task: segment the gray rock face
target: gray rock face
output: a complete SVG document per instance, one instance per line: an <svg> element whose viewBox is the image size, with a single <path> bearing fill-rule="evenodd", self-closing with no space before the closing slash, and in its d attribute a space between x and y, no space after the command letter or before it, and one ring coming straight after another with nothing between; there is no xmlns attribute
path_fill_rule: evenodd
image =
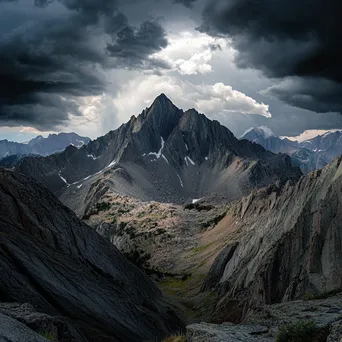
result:
<svg viewBox="0 0 342 342"><path fill-rule="evenodd" d="M230 323L226 323L221 325L210 324L206 323L202 323L198 324L194 324L187 326L186 331L186 337L188 342L202 342L206 341L215 342L239 342L237 341L246 342L271 342L275 340L267 335L269 331L267 327L256 325L238 325Z"/></svg>
<svg viewBox="0 0 342 342"><path fill-rule="evenodd" d="M77 212L84 212L85 208L79 199L83 199L93 192L92 184L105 180L108 189L119 194L135 197L139 199L181 203L204 197L224 198L229 200L238 198L247 193L254 187L260 187L279 180L298 179L302 173L298 168L292 167L290 158L285 155L275 155L258 145L245 141L239 141L227 128L197 112L194 109L184 112L175 106L162 94L154 102L151 107L146 109L137 117L132 117L130 121L117 129L79 149L69 147L63 153L45 158L25 158L18 167L18 171L34 177L59 196L62 201Z"/></svg>
<svg viewBox="0 0 342 342"><path fill-rule="evenodd" d="M13 303L0 303L0 313L21 322L34 331L38 333L45 333L52 337L57 341L62 342L74 342L86 340L86 338L81 331L77 330L66 318L62 317L52 316L42 313L37 313L33 306L27 303L23 304Z"/></svg>
<svg viewBox="0 0 342 342"><path fill-rule="evenodd" d="M289 182L283 187L272 186L258 191L254 191L247 197L231 206L230 214L234 223L229 229L235 232L230 239L229 245L238 244L232 256L225 259L226 251L222 252L215 264L222 265L220 271L214 266L204 284L212 284L217 275L223 274L213 287L219 290L222 310L229 310L233 307L243 317L251 306L292 300L342 289L341 269L342 265L342 203L341 199L342 179L342 159L338 159L322 170L309 174L293 186ZM223 266L221 260L227 261ZM236 308L237 302L240 309Z"/></svg>
<svg viewBox="0 0 342 342"><path fill-rule="evenodd" d="M342 338L342 320L340 320L332 324L331 332L330 333L328 337L327 342L341 342Z"/></svg>
<svg viewBox="0 0 342 342"><path fill-rule="evenodd" d="M66 317L75 329L84 333L86 341L130 341L157 340L167 334L181 329L182 323L171 306L152 281L125 259L115 247L82 222L67 208L62 205L54 196L42 186L17 173L0 169L0 267L1 271L0 286L0 300L8 302L29 303L39 312L55 317Z"/></svg>
<svg viewBox="0 0 342 342"><path fill-rule="evenodd" d="M15 155L25 155L30 154L46 156L54 153L63 151L67 146L72 145L78 148L89 143L90 139L86 137L82 137L74 133L62 133L58 134L51 134L46 138L39 136L33 139L26 144L22 143L11 142L7 140L0 141L0 159L10 156Z"/></svg>
<svg viewBox="0 0 342 342"><path fill-rule="evenodd" d="M47 342L48 340L32 330L25 326L25 325L10 317L0 313L0 342Z"/></svg>
<svg viewBox="0 0 342 342"><path fill-rule="evenodd" d="M268 341L275 341L280 327L285 324L308 321L314 322L317 328L317 335L315 341L340 342L341 336L342 299L340 294L329 298L317 300L302 300L278 304L268 305L256 308L250 311L242 324L225 323L220 325L203 323L193 324L186 327L186 331L187 341L194 342L204 342L255 341L263 342Z"/></svg>

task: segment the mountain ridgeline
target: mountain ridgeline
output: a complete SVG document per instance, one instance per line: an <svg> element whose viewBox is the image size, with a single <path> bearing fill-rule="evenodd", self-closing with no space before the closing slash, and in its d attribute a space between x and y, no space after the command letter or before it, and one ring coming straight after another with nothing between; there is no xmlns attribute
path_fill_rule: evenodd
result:
<svg viewBox="0 0 342 342"><path fill-rule="evenodd" d="M33 139L26 143L21 143L13 142L6 140L0 140L0 160L4 158L10 158L8 162L11 162L11 157L16 156L18 161L18 157L23 156L28 154L45 156L50 155L54 153L63 151L67 146L72 145L79 148L89 143L90 139L86 137L82 137L74 133L62 133L58 134L51 134L46 138L39 136ZM2 161L1 165L7 161Z"/></svg>
<svg viewBox="0 0 342 342"><path fill-rule="evenodd" d="M225 127L192 109L184 112L176 106L163 94L156 98L152 105L141 113L138 117L132 116L130 120L117 129L79 149L69 145L64 152L47 157L25 158L18 164L17 171L32 176L50 189L65 203L81 215L93 196L97 198L110 190L118 194L127 195L144 200L181 203L197 198L235 199L247 194L253 187L260 187L279 180L298 179L301 175L300 169L292 166L290 158L283 154L276 155L246 140L240 141ZM81 202L79 198L87 199Z"/></svg>
<svg viewBox="0 0 342 342"><path fill-rule="evenodd" d="M259 190L255 190L248 196L233 203L230 207L227 214L225 228L229 237L226 246L217 257L203 285L202 290L216 289L221 297L215 312L226 320L241 320L248 312L249 308L263 305L314 297L341 291L342 285L341 269L342 263L341 242L342 238L341 221L342 158L338 158L323 169L311 173L294 184L289 182L282 186L271 185Z"/></svg>
<svg viewBox="0 0 342 342"><path fill-rule="evenodd" d="M299 142L300 141L293 141L286 138L281 138L276 136L266 127L258 127L250 130L245 133L242 138L261 145L267 150L276 153L285 153L291 156L293 165L300 167L303 173L306 174L312 171L322 168L331 162L336 158L342 155L342 131L328 132L311 139Z"/></svg>

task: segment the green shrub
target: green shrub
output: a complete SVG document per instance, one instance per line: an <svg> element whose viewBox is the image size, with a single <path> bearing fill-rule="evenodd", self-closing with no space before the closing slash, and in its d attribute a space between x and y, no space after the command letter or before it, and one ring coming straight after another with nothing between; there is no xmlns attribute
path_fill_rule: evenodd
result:
<svg viewBox="0 0 342 342"><path fill-rule="evenodd" d="M312 342L317 334L319 330L315 322L308 320L300 320L295 322L282 325L279 329L276 338L276 342Z"/></svg>
<svg viewBox="0 0 342 342"><path fill-rule="evenodd" d="M54 335L54 334L51 333L47 331L40 331L39 334L46 339L50 341L56 341L56 339Z"/></svg>
<svg viewBox="0 0 342 342"><path fill-rule="evenodd" d="M100 202L96 204L96 208L98 212L102 211L106 211L110 209L111 205L110 203L106 202Z"/></svg>

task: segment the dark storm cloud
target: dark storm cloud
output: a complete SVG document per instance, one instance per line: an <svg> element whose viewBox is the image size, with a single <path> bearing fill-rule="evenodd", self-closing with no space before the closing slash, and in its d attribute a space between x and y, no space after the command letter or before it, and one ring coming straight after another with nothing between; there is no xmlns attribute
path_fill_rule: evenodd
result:
<svg viewBox="0 0 342 342"><path fill-rule="evenodd" d="M187 7L189 8L193 7L194 3L198 0L174 0L174 3L178 3L182 4Z"/></svg>
<svg viewBox="0 0 342 342"><path fill-rule="evenodd" d="M286 79L279 84L270 87L261 93L265 95L273 96L293 106L303 108L320 113L333 112L337 112L342 113L342 84L325 79L317 78L301 78L298 77Z"/></svg>
<svg viewBox="0 0 342 342"><path fill-rule="evenodd" d="M149 60L148 58L151 54L159 51L167 46L167 40L165 30L156 22L146 22L141 25L140 29L136 30L132 27L126 26L117 33L113 43L107 45L107 50L111 57L116 57L122 64L128 63L134 66L138 65Z"/></svg>
<svg viewBox="0 0 342 342"><path fill-rule="evenodd" d="M168 67L163 63L149 56L167 46L167 40L163 28L155 21L146 21L137 28L130 26L126 17L116 6L116 1L106 0L63 0L57 1L45 0L19 1L15 2L0 0L0 80L0 123L10 125L29 124L39 128L51 128L66 121L69 114L81 115L74 99L79 96L98 95L104 92L108 83L105 76L105 69L118 67L158 69Z"/></svg>
<svg viewBox="0 0 342 342"><path fill-rule="evenodd" d="M285 83L269 90L273 95L277 95L280 99L292 105L318 112L324 112L337 110L341 113L342 99L342 22L340 18L342 11L342 2L338 0L244 0L210 0L203 13L203 24L200 29L213 35L223 35L231 38L234 46L238 52L236 63L239 67L259 69L268 77L281 78L288 78ZM294 89L300 92L296 98ZM319 86L320 83L328 87Z"/></svg>

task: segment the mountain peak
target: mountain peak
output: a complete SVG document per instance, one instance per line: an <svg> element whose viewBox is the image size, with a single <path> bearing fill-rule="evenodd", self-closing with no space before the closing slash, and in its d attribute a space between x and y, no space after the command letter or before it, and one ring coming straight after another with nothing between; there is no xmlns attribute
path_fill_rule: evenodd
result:
<svg viewBox="0 0 342 342"><path fill-rule="evenodd" d="M272 137L274 137L274 134L271 129L266 126L261 126L259 127L255 127L251 128L244 133L241 138L245 139L249 139L251 137L249 136L256 135L261 136L266 139Z"/></svg>
<svg viewBox="0 0 342 342"><path fill-rule="evenodd" d="M170 99L163 93L162 93L158 96L157 96L153 102L152 106L157 103L163 104L163 105L167 104L171 104L174 105Z"/></svg>

